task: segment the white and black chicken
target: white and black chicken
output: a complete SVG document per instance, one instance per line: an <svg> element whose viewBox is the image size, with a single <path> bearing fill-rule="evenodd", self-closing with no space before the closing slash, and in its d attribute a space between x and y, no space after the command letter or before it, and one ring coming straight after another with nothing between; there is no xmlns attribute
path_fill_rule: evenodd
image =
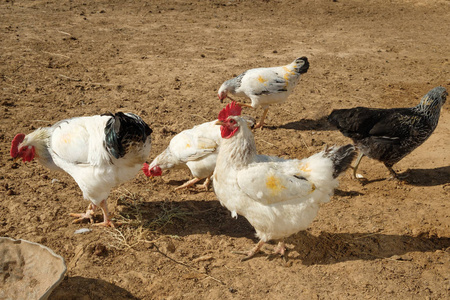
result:
<svg viewBox="0 0 450 300"><path fill-rule="evenodd" d="M244 216L256 230L256 235L261 239L252 250L245 252L246 256L243 260L253 257L261 248L264 243L270 240L280 240L274 252L284 256L285 251L284 238L307 228L316 216L321 203L328 202L338 184L337 176L349 167L356 154L354 146L348 145L338 148L332 147L305 159L300 160L294 159L266 162L258 162L256 158L256 147L253 135L240 115L241 107L233 102L220 112L217 124L221 125L221 134L222 138L213 178L214 190L219 200L235 217L239 214Z"/></svg>
<svg viewBox="0 0 450 300"><path fill-rule="evenodd" d="M291 63L284 66L264 68L256 68L248 70L237 76L224 82L218 90L218 96L221 102L227 97L233 100L228 96L231 94L240 97L248 97L251 101L251 105L241 103L237 103L241 106L257 108L262 107L264 111L260 121L256 124L255 128L262 128L268 111L269 105L277 103L282 103L286 100L300 80L300 75L306 73L309 68L309 63L307 57L301 57L296 59Z"/></svg>
<svg viewBox="0 0 450 300"><path fill-rule="evenodd" d="M89 219L93 224L93 214L96 207L100 206L103 213L103 223L94 224L114 227L114 223L110 220L107 205L107 198L112 188L132 178L140 169L148 156L151 149L151 128L136 114L119 112L113 115L111 113L86 117L79 117L63 120L50 127L40 128L29 134L18 134L13 138L10 154L13 158L29 162L36 157L41 164L53 170L64 171L73 177L82 191L85 199L91 201L86 212L82 214L70 214L77 218L74 223L80 222L84 219Z"/></svg>

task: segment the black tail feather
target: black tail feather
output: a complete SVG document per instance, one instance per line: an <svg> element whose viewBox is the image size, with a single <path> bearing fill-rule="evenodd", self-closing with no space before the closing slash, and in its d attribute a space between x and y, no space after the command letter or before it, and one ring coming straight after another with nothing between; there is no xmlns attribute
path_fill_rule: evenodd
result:
<svg viewBox="0 0 450 300"><path fill-rule="evenodd" d="M152 132L151 128L138 116L130 113L126 114L119 112L113 115L112 113L104 114L111 116L105 127L105 146L109 153L117 159L124 156L127 152L128 147L133 143L140 143L144 144L148 137Z"/></svg>
<svg viewBox="0 0 450 300"><path fill-rule="evenodd" d="M298 64L304 63L298 67L295 71L300 74L302 74L307 73L307 72L309 68L309 62L307 58L308 57L303 56L303 57L298 58L294 61Z"/></svg>
<svg viewBox="0 0 450 300"><path fill-rule="evenodd" d="M337 149L333 147L325 149L324 157L328 157L332 160L334 168L333 177L336 178L343 172L347 170L356 156L355 145L350 144L337 148Z"/></svg>

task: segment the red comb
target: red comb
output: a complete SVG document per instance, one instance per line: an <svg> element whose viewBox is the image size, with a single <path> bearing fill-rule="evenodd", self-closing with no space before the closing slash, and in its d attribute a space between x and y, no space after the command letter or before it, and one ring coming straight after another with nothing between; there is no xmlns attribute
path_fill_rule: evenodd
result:
<svg viewBox="0 0 450 300"><path fill-rule="evenodd" d="M149 164L148 163L144 163L143 167L141 169L147 177L150 177L149 166Z"/></svg>
<svg viewBox="0 0 450 300"><path fill-rule="evenodd" d="M227 104L227 106L221 110L218 116L218 120L223 121L224 121L230 116L238 116L241 114L241 110L242 110L241 106L234 101L233 101L229 104Z"/></svg>
<svg viewBox="0 0 450 300"><path fill-rule="evenodd" d="M25 136L24 134L17 134L12 141L11 145L10 154L13 158L17 157L18 151L19 153L18 146L23 140L24 140Z"/></svg>

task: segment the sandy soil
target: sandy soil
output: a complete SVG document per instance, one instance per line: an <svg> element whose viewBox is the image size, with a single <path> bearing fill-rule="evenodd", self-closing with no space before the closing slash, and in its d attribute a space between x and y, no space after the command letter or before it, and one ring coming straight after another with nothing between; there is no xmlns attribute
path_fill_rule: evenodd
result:
<svg viewBox="0 0 450 300"><path fill-rule="evenodd" d="M394 167L401 172L410 170L407 182L387 181L388 172L381 163L364 158L359 171L370 181L363 185L344 175L332 201L323 206L309 229L288 238L288 263L278 258L268 260L264 254L242 264L231 250L250 249L255 241L253 229L244 218L232 219L229 212L218 203L213 192L189 191L174 192L174 188L191 177L187 171L170 171L152 182L141 173L112 192L108 201L115 218L125 223L119 230L99 228L86 224L72 224L68 213L85 211L87 204L75 182L66 174L52 173L37 163L15 164L9 156L10 142L17 132L25 133L69 117L98 114L108 111L129 111L140 115L153 127L153 147L149 161L165 148L172 136L182 130L215 118L222 106L215 95L222 82L249 68L283 65L302 55L309 57L311 68L285 104L275 106L269 111L267 128L254 133L260 153L300 159L321 150L324 144L342 144L350 141L326 124L324 117L334 108L364 106L389 108L413 106L433 87L441 85L449 89L450 1L426 0L359 1L355 0L232 1L226 0L199 1L47 1L0 1L0 113L0 235L42 243L64 257L68 266L67 277L54 292L51 299L440 299L450 298L450 111L448 103L443 109L438 127L429 140ZM83 227L92 228L90 233L75 236L74 231ZM260 116L261 110L246 110L253 116ZM269 254L273 245L263 248Z"/></svg>

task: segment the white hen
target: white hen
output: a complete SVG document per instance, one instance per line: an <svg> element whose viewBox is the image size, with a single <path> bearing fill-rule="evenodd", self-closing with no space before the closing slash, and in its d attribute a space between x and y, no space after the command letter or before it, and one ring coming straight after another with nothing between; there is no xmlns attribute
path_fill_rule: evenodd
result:
<svg viewBox="0 0 450 300"><path fill-rule="evenodd" d="M40 128L27 135L17 134L13 140L10 153L12 157L18 159L22 158L24 162L32 160L36 157L41 164L53 170L64 171L73 177L82 191L85 199L91 201L86 212L82 214L70 214L76 218L74 224L88 218L92 223L94 210L98 205L102 209L104 221L98 225L115 227L109 218L106 200L112 188L132 178L138 172L151 150L151 129L139 116L129 113L118 112L114 115L110 114L74 118L61 121L50 127Z"/></svg>
<svg viewBox="0 0 450 300"><path fill-rule="evenodd" d="M251 101L251 105L238 103L240 106L253 107L253 108L262 107L264 111L262 116L255 128L259 128L264 125L264 121L268 111L269 105L277 103L282 103L286 100L300 80L300 75L306 73L309 68L309 63L307 57L301 57L296 59L290 64L284 66L265 68L257 68L248 70L238 76L224 82L221 86L218 92L218 96L221 102L227 97L231 99L228 94L230 93L239 97L248 97Z"/></svg>
<svg viewBox="0 0 450 300"><path fill-rule="evenodd" d="M354 146L349 145L338 148L327 149L308 158L301 160L293 159L274 162L258 162L256 158L256 147L253 135L239 115L241 108L233 102L221 111L217 124L221 125L221 134L223 138L219 152L213 177L214 190L221 203L231 211L232 216L243 215L255 229L260 241L251 251L247 252L244 260L253 257L260 249L265 242L274 239L281 239L275 251L283 256L285 251L284 243L282 239L307 228L318 213L320 203L328 202L338 184L336 177L348 168L356 153Z"/></svg>
<svg viewBox="0 0 450 300"><path fill-rule="evenodd" d="M217 120L204 123L183 131L174 136L171 140L168 147L161 153L149 164L145 163L142 169L145 175L149 177L161 176L163 170L170 169L182 169L187 167L191 172L191 174L195 177L174 189L177 190L190 187L205 178L207 178L202 186L204 190L208 190L210 179L216 165L217 154L221 139L220 126L215 124ZM277 160L278 158L262 155L258 155L258 160L263 161L270 161ZM247 116L243 116L248 126L254 126L254 120Z"/></svg>
<svg viewBox="0 0 450 300"><path fill-rule="evenodd" d="M149 164L144 164L143 170L147 177L161 176L164 169L172 169L189 168L194 178L188 181L174 190L190 187L199 181L206 178L203 188L208 189L210 179L215 167L217 155L217 151L220 141L220 126L215 125L216 120L213 121L204 123L183 131L174 136L171 140L168 147Z"/></svg>

